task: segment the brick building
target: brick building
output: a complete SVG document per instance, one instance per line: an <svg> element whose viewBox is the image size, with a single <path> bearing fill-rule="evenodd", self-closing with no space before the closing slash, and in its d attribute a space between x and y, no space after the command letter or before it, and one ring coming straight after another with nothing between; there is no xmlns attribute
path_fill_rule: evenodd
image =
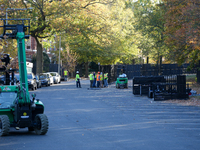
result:
<svg viewBox="0 0 200 150"><path fill-rule="evenodd" d="M26 59L28 62L32 62L32 58L33 56L37 51L37 44L35 38L31 37L26 41Z"/></svg>
<svg viewBox="0 0 200 150"><path fill-rule="evenodd" d="M30 38L25 40L26 56L26 61L28 62L32 62L33 55L36 55L37 51L37 43L35 39L36 38L34 38L30 36ZM45 49L42 51L46 52L49 57L50 61L51 64L52 62L53 57L55 57L55 54L51 52L55 50L55 46L54 48ZM12 68L18 69L18 59L17 57L13 59L11 64Z"/></svg>

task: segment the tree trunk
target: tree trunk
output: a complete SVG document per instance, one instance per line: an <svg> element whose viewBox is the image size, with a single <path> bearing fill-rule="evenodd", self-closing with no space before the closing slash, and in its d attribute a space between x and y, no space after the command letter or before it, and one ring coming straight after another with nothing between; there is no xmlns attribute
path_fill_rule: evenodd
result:
<svg viewBox="0 0 200 150"><path fill-rule="evenodd" d="M37 43L37 48L36 63L36 74L42 73L43 71L43 51L42 48L43 50L42 45L39 41L38 38L35 38Z"/></svg>
<svg viewBox="0 0 200 150"><path fill-rule="evenodd" d="M85 65L85 78L88 78L88 62L86 62Z"/></svg>

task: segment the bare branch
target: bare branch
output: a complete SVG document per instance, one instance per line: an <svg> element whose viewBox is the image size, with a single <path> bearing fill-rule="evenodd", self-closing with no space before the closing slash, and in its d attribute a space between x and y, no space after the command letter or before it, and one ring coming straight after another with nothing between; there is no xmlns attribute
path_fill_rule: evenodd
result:
<svg viewBox="0 0 200 150"><path fill-rule="evenodd" d="M114 3L114 0L110 2L100 2L102 1L96 2L90 2L84 6L80 8L86 8L91 5L97 4L101 4L106 5Z"/></svg>

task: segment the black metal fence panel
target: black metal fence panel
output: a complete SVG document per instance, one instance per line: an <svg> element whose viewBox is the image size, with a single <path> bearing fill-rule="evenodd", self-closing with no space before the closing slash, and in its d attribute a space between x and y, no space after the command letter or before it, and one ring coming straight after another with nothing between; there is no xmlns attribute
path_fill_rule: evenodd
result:
<svg viewBox="0 0 200 150"><path fill-rule="evenodd" d="M160 75L160 70L158 65L144 64L143 63L141 70L141 75L144 76L156 76Z"/></svg>
<svg viewBox="0 0 200 150"><path fill-rule="evenodd" d="M131 79L136 76L141 76L141 65L127 65L127 67L126 72L125 72L128 78Z"/></svg>
<svg viewBox="0 0 200 150"><path fill-rule="evenodd" d="M170 76L165 76L166 82L156 82L152 84L152 89L153 97L150 98L154 98L155 101L161 100L176 99L188 99L189 95L188 90L189 92L189 88L190 87L186 86L186 75L174 75Z"/></svg>
<svg viewBox="0 0 200 150"><path fill-rule="evenodd" d="M190 74L195 74L197 71L197 69L195 68L189 71L187 69L190 64L184 64L180 66L181 65L175 64L163 64L159 65L155 64L138 64L136 65L111 65L101 66L101 69L104 68L104 71L102 72L108 72L109 74L109 83L112 82L116 81L117 77L121 74L122 71L127 75L128 79L132 79L133 77L140 76L169 76L173 75Z"/></svg>
<svg viewBox="0 0 200 150"><path fill-rule="evenodd" d="M139 76L137 77L133 77L133 94L136 95L147 95L149 94L149 90L153 89L152 88L152 84L158 82L166 82L166 78L165 80L164 76Z"/></svg>
<svg viewBox="0 0 200 150"><path fill-rule="evenodd" d="M197 69L195 68L189 71L187 69L190 64L184 64L180 66L177 64L163 64L159 65L155 64L137 64L135 65L101 65L100 67L100 71L104 73L108 73L108 82L110 83L116 81L117 78L122 72L126 74L128 78L129 79L133 79L133 77L140 76L166 76L175 75L188 74L192 74L197 73ZM58 70L58 64L43 64L43 68L44 72L57 72ZM33 67L33 73L36 73L36 65L34 62ZM63 69L61 66L61 75L63 75ZM200 72L199 75L200 77Z"/></svg>

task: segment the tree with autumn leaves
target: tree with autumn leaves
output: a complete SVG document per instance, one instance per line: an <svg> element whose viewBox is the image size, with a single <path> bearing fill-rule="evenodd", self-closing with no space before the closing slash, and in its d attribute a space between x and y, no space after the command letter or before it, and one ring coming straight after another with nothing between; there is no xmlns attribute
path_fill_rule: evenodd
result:
<svg viewBox="0 0 200 150"><path fill-rule="evenodd" d="M154 0L156 1L148 0L138 0L134 1L129 1L129 6L131 6L134 13L135 18L133 24L137 33L141 36L137 41L137 45L140 50L141 57L147 56L154 59L158 61L160 56L162 56L166 62L170 62L182 64L182 63L187 62L191 63L191 67L198 63L200 59L200 52L199 54L200 44L200 20L199 16L200 10L200 4L198 0Z"/></svg>
<svg viewBox="0 0 200 150"><path fill-rule="evenodd" d="M100 62L102 64L112 64L120 61L122 57L126 57L127 53L132 60L131 56L136 56L134 52L136 48L134 45L132 49L131 46L127 43L131 43L133 38L131 29L132 27L130 23L132 11L126 8L125 4L125 0L73 0L69 1L63 0L59 1L55 0L50 1L48 0L40 0L36 1L30 0L22 1L24 0L14 1L8 0L3 0L5 8L27 8L32 7L33 9L31 13L26 12L22 13L20 17L25 18L31 18L31 28L30 35L36 39L37 45L37 50L36 63L37 73L42 72L42 66L43 61L42 54L43 48L42 43L42 39L53 39L54 35L62 36L62 47L66 52L66 43L68 43L68 48L78 55L77 61L78 63L83 62L87 63L92 61L96 62Z"/></svg>
<svg viewBox="0 0 200 150"><path fill-rule="evenodd" d="M199 54L200 48L200 4L199 0L164 0L164 3L167 9L165 16L166 21L165 25L165 29L166 28L164 33L166 36L165 43L169 46L170 50L170 55L171 59L172 59L179 63L190 62L192 65L197 64L200 59L200 52Z"/></svg>
<svg viewBox="0 0 200 150"><path fill-rule="evenodd" d="M88 62L94 62L104 64L114 64L120 61L125 57L130 57L129 61L133 59L134 55L136 57L135 52L137 48L134 47L134 44L129 44L134 41L133 32L134 32L132 24L130 23L132 11L126 8L124 1L116 1L115 3L111 3L107 5L104 4L92 5L85 7L90 11L85 11L85 9L79 9L80 13L75 14L74 21L70 22L74 24L71 26L76 26L76 32L78 33L72 35L71 31L67 33L66 40L68 42L70 49L74 51L78 55L77 62L81 63L84 62L86 67L86 77L87 75Z"/></svg>
<svg viewBox="0 0 200 150"><path fill-rule="evenodd" d="M152 58L152 62L158 62L160 56L164 57L165 61L182 63L185 62L190 62L194 65L199 59L199 8L199 2L196 0L165 0L161 1L141 0L134 1L130 0L73 0L69 1L63 0L51 0L40 0L36 1L30 0L20 0L16 1L8 0L3 0L2 3L5 7L1 14L4 13L6 8L33 8L32 12L26 11L20 13L21 18L31 18L31 30L30 34L37 40L37 73L42 72L42 53L44 45L43 44L42 39L50 40L55 43L55 35L59 38L61 35L61 46L63 49L61 56L62 61L67 63L68 55L77 59L71 59L75 63L85 63L86 68L89 61L103 64L130 63L132 59L136 59L139 57L148 57ZM2 42L1 41L2 51L9 51L14 48L6 48L12 41ZM56 42L57 51L59 47L57 40ZM58 54L58 51L54 52Z"/></svg>

